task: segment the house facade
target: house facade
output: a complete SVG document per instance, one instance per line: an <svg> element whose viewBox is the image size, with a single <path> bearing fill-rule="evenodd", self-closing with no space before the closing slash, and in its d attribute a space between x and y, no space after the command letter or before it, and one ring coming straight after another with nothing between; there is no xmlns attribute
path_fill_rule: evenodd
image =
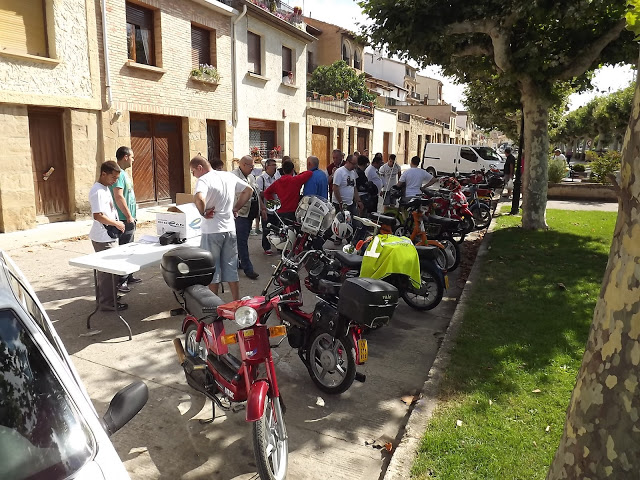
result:
<svg viewBox="0 0 640 480"><path fill-rule="evenodd" d="M97 18L103 82L102 139L103 143L102 160L113 159L117 148L122 145L131 146L135 153L132 175L138 202L143 205L173 202L179 192L190 192L193 184L188 165L190 158L199 153L210 159L218 157L230 168L234 150L234 134L232 122L232 100L233 86L231 52L232 46L231 29L233 20L239 13L227 3L214 0L138 0L134 3L124 0L103 0L105 12ZM99 15L100 0L95 0ZM207 65L206 70L199 65Z"/></svg>
<svg viewBox="0 0 640 480"><path fill-rule="evenodd" d="M405 62L395 60L384 57L378 52L368 52L364 54L364 68L366 73L377 79L383 80L403 89L406 91L404 100L397 99L393 104L402 104L415 105L421 103L421 96L417 91L417 73L415 68ZM400 91L397 96L401 96ZM394 98L390 94L389 98Z"/></svg>
<svg viewBox="0 0 640 480"><path fill-rule="evenodd" d="M418 74L416 77L416 92L420 95L422 102L427 105L441 105L443 102L443 97L442 93L443 89L443 83L439 80Z"/></svg>
<svg viewBox="0 0 640 480"><path fill-rule="evenodd" d="M0 3L0 126L5 144L0 154L0 163L3 167L3 174L0 178L0 233L31 228L40 223L73 219L86 210L88 190L95 181L100 162L99 136L101 100L95 5L94 0L40 0L26 1L9 0Z"/></svg>
<svg viewBox="0 0 640 480"><path fill-rule="evenodd" d="M279 146L276 157L287 155L291 157L297 169L306 165L306 106L307 44L316 39L306 31L301 14L293 14L293 9L281 2L273 13L259 4L243 0L235 5L238 10L243 9L234 21L236 43L234 48L237 113L234 119L235 155L241 157L257 150L262 158L267 158L271 152Z"/></svg>

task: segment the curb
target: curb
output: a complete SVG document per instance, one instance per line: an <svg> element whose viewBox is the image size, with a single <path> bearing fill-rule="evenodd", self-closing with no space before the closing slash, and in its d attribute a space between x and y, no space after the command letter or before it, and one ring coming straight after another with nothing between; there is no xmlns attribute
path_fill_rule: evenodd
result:
<svg viewBox="0 0 640 480"><path fill-rule="evenodd" d="M472 268L446 332L445 337L441 345L421 391L420 399L412 406L402 439L395 449L382 480L405 480L411 478L411 468L415 459L422 437L438 403L437 398L442 378L450 361L451 350L454 346L472 288L480 274L480 262L489 250L491 237L495 227L495 219L498 217L494 215L481 244ZM500 206L501 201L497 202L496 212Z"/></svg>

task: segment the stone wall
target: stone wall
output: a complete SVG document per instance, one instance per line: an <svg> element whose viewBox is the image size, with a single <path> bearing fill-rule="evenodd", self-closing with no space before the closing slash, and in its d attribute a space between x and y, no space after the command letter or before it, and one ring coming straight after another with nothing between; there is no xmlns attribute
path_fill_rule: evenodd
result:
<svg viewBox="0 0 640 480"><path fill-rule="evenodd" d="M26 106L0 104L0 129L3 139L3 147L0 151L0 163L3 169L3 175L0 175L0 232L7 232L35 227L35 208L33 176L29 136L29 127L27 110Z"/></svg>
<svg viewBox="0 0 640 480"><path fill-rule="evenodd" d="M611 202L617 202L618 198L617 193L611 185L604 185L593 183L569 182L564 182L556 184L549 182L547 196L550 199L561 200L565 199L578 200L597 200Z"/></svg>

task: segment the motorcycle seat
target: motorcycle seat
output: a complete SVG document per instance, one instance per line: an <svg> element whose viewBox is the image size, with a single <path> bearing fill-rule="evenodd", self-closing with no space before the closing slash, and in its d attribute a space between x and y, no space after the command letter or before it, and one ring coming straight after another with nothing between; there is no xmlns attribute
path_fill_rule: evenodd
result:
<svg viewBox="0 0 640 480"><path fill-rule="evenodd" d="M376 212L372 212L370 216L376 223L393 227L395 225L396 221L394 217L382 214Z"/></svg>
<svg viewBox="0 0 640 480"><path fill-rule="evenodd" d="M335 251L335 258L339 261L344 265L350 268L360 269L362 265L362 261L363 257L359 255L355 254L348 254L341 251Z"/></svg>
<svg viewBox="0 0 640 480"><path fill-rule="evenodd" d="M428 219L429 223L441 225L444 227L457 228L460 222L459 220L453 219L448 218L436 215L429 215Z"/></svg>
<svg viewBox="0 0 640 480"><path fill-rule="evenodd" d="M193 316L207 324L211 323L217 319L217 307L226 303L223 300L211 291L208 286L198 285L194 285L187 288L184 292L183 297L185 302L184 307L187 313Z"/></svg>
<svg viewBox="0 0 640 480"><path fill-rule="evenodd" d="M418 253L419 259L423 259L436 260L439 254L439 247L431 245L426 246L417 246L415 247Z"/></svg>

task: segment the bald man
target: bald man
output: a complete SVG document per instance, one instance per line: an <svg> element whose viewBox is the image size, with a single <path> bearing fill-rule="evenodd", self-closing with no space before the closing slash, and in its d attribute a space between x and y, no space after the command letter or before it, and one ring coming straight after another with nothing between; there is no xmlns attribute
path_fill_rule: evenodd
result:
<svg viewBox="0 0 640 480"><path fill-rule="evenodd" d="M328 177L327 173L319 169L319 159L315 156L309 156L307 159L307 170L312 172L311 178L305 183L303 191L303 196L312 195L316 195L328 200Z"/></svg>

